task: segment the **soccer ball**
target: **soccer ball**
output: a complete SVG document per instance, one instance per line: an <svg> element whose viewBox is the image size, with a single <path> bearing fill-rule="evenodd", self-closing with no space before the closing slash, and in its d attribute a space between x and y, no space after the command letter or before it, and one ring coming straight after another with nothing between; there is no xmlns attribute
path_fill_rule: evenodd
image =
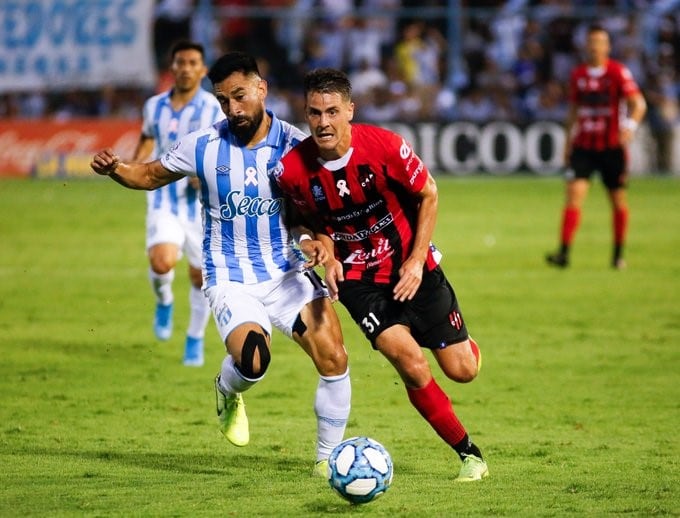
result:
<svg viewBox="0 0 680 518"><path fill-rule="evenodd" d="M343 441L334 448L329 458L329 484L340 496L354 504L368 503L384 493L390 486L393 474L393 466L391 458L386 449L378 442L367 437L354 437Z"/></svg>

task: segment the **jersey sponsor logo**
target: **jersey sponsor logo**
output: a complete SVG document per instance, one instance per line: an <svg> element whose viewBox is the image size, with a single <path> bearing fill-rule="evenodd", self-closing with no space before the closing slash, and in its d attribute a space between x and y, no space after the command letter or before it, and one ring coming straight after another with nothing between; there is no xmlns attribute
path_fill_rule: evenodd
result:
<svg viewBox="0 0 680 518"><path fill-rule="evenodd" d="M384 204L384 199L379 199L364 206L354 207L347 212L343 211L339 211L333 214L332 217L335 221L342 222L347 222L357 218L362 218L370 214L380 206Z"/></svg>
<svg viewBox="0 0 680 518"><path fill-rule="evenodd" d="M270 216L280 213L283 201L282 198L269 198L265 199L260 197L241 196L241 191L230 191L226 198L226 203L220 205L220 218L228 221L240 216Z"/></svg>
<svg viewBox="0 0 680 518"><path fill-rule="evenodd" d="M412 150L410 146L406 141L405 139L402 139L402 141L399 152L400 153L400 157L404 160L410 156L412 152Z"/></svg>
<svg viewBox="0 0 680 518"><path fill-rule="evenodd" d="M336 232L332 235L334 240L351 241L351 242L360 241L367 238L371 235L379 232L394 221L391 213L390 213L374 224L368 229L364 229L351 233Z"/></svg>
<svg viewBox="0 0 680 518"><path fill-rule="evenodd" d="M378 246L370 250L359 249L353 252L342 262L349 264L363 265L368 268L375 266L379 264L395 253L387 239L381 238L379 241Z"/></svg>
<svg viewBox="0 0 680 518"><path fill-rule="evenodd" d="M424 165L422 161L418 160L418 164L416 168L409 178L409 182L412 186L413 185L418 176L422 171L424 167Z"/></svg>

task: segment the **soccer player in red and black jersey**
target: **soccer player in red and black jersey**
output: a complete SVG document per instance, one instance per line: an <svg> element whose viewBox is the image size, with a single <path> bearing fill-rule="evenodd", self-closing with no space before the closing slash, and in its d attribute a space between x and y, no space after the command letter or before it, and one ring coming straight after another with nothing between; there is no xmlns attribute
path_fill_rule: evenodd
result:
<svg viewBox="0 0 680 518"><path fill-rule="evenodd" d="M625 189L628 169L628 146L646 111L645 100L629 70L622 64L610 58L610 41L608 33L601 26L593 25L588 30L586 47L587 61L576 67L571 73L569 96L569 110L566 123L565 163L568 167L566 175L566 199L561 221L560 250L545 257L550 265L564 268L568 266L570 248L579 223L583 204L588 192L590 178L595 170L599 171L603 183L607 190L612 209L613 244L612 266L617 269L625 268L623 253L628 221L628 207Z"/></svg>
<svg viewBox="0 0 680 518"><path fill-rule="evenodd" d="M443 440L457 452L463 462L456 481L476 481L488 476L488 468L479 449L469 438L465 428L454 412L450 399L435 381L422 348L430 349L445 375L458 382L468 382L476 377L480 364L479 347L469 336L454 291L438 264L441 255L431 242L436 219L438 198L436 183L419 157L401 136L375 126L351 123L354 111L349 80L344 73L333 69L318 69L305 75L305 112L311 136L290 151L271 172L282 190L315 233L314 238L323 241L332 253L324 264L329 292L344 305L374 347L392 363L403 381L410 401ZM312 239L308 234L299 239Z"/></svg>

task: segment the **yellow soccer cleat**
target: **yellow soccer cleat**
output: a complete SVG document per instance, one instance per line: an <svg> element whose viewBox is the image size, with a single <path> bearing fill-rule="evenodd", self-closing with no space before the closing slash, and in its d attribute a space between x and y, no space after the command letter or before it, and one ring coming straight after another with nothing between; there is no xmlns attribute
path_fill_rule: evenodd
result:
<svg viewBox="0 0 680 518"><path fill-rule="evenodd" d="M236 446L246 446L249 442L249 427L248 420L245 409L245 404L240 393L228 396L222 393L219 387L219 374L215 380L216 402L217 415L221 432L230 442Z"/></svg>
<svg viewBox="0 0 680 518"><path fill-rule="evenodd" d="M329 479L329 466L328 459L323 459L316 462L313 469L312 475L315 477L321 477L327 480Z"/></svg>
<svg viewBox="0 0 680 518"><path fill-rule="evenodd" d="M468 482L479 481L488 476L488 468L486 462L480 458L474 455L468 455L464 460L458 476L455 480L455 482Z"/></svg>

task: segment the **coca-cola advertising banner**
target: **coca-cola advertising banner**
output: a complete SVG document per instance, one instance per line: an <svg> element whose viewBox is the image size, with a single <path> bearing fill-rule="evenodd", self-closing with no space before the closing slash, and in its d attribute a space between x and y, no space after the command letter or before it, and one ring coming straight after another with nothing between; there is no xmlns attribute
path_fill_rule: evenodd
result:
<svg viewBox="0 0 680 518"><path fill-rule="evenodd" d="M64 177L95 176L89 169L89 163L94 153L105 147L112 147L121 157L129 158L133 155L141 129L141 121L84 119L59 122L48 120L0 120L0 177L5 176Z"/></svg>
<svg viewBox="0 0 680 518"><path fill-rule="evenodd" d="M538 122L524 127L504 122L493 122L483 125L465 122L443 123L423 122L410 124L386 124L388 128L398 132L411 142L433 174L463 175L478 172L500 175L520 171L529 171L539 174L554 174L561 166L564 132L560 124L549 122ZM93 153L104 147L111 147L123 158L131 157L141 129L141 121L105 120L84 119L59 122L48 120L31 121L25 120L0 120L0 176L70 177L90 175L89 162ZM306 129L306 125L301 123L300 127Z"/></svg>
<svg viewBox="0 0 680 518"><path fill-rule="evenodd" d="M154 0L1 0L0 5L0 92L48 89L85 88L96 88L106 85L133 85L151 87L155 84L155 66L153 56L152 31Z"/></svg>

